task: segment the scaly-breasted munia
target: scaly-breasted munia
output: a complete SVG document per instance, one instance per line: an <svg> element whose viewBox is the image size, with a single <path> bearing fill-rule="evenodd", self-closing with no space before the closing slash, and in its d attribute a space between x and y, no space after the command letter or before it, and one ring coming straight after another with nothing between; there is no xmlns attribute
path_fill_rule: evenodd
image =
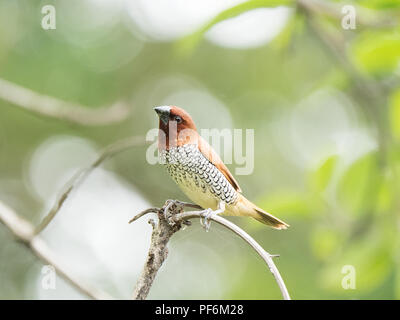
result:
<svg viewBox="0 0 400 320"><path fill-rule="evenodd" d="M154 108L159 117L159 127L160 131L158 144L160 157L168 172L184 193L195 203L205 209L211 209L209 213L217 213L234 216L246 216L254 218L259 221L276 229L286 229L289 225L258 207L243 196L237 182L218 155L212 148L198 133L195 125L189 114L182 109L175 106L162 106Z"/></svg>

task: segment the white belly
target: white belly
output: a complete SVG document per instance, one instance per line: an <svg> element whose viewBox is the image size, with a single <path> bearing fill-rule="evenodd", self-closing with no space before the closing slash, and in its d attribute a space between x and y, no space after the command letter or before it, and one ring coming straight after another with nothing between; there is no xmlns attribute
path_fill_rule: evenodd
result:
<svg viewBox="0 0 400 320"><path fill-rule="evenodd" d="M210 208L214 210L217 209L219 201L209 189L209 188L204 189L200 186L201 187L196 186L195 182L190 179L186 179L185 181L177 181L178 185L183 192L190 200L204 208Z"/></svg>

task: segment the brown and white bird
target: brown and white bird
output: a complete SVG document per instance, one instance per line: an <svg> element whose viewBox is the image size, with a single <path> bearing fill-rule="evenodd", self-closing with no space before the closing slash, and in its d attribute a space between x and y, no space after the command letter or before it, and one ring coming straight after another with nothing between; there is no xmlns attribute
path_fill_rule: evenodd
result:
<svg viewBox="0 0 400 320"><path fill-rule="evenodd" d="M195 125L189 114L182 109L175 106L162 106L154 108L159 117L159 138L158 145L161 162L166 166L168 172L184 193L195 203L205 209L210 209L210 214L219 214L235 216L244 216L251 217L263 223L276 229L286 229L289 225L258 207L243 196L237 182L218 155L212 148L198 133Z"/></svg>

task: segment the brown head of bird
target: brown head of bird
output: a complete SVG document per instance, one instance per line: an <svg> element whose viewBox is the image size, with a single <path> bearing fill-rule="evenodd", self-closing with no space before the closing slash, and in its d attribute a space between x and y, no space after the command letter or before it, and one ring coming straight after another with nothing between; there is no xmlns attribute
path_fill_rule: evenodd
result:
<svg viewBox="0 0 400 320"><path fill-rule="evenodd" d="M186 144L192 144L199 145L199 136L194 122L189 114L184 110L175 106L161 106L153 108L159 116L159 128L162 133L159 137L159 150L168 150L174 147L180 147Z"/></svg>

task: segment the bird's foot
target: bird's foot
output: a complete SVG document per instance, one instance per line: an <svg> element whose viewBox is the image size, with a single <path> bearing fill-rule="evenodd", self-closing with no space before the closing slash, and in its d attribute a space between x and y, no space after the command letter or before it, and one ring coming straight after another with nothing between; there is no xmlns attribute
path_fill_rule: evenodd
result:
<svg viewBox="0 0 400 320"><path fill-rule="evenodd" d="M175 225L175 221L173 221L172 216L170 209L172 209L175 205L176 212L183 212L184 208L187 207L202 209L201 207L195 204L190 203L177 200L168 199L165 204L164 206L163 213L165 220L171 225ZM189 220L184 220L186 221L182 221L183 224L189 226L192 224Z"/></svg>
<svg viewBox="0 0 400 320"><path fill-rule="evenodd" d="M168 199L165 204L164 206L163 213L164 218L168 223L168 224L172 226L176 224L175 223L171 218L172 218L172 214L169 210L173 208L173 206L176 206L178 212L182 211L182 207L178 204L176 200Z"/></svg>
<svg viewBox="0 0 400 320"><path fill-rule="evenodd" d="M207 233L209 231L211 224L210 220L209 220L211 216L215 215L215 211L211 210L213 209L207 208L209 209L204 210L204 212L200 218L200 223ZM204 217L204 222L203 220Z"/></svg>
<svg viewBox="0 0 400 320"><path fill-rule="evenodd" d="M200 220L200 222L202 226L205 230L207 232L209 231L211 224L210 218L214 216L224 212L225 210L225 204L224 202L220 202L217 210L213 210L209 208L203 211L205 212L202 215L203 218L204 216L204 222L201 217Z"/></svg>

